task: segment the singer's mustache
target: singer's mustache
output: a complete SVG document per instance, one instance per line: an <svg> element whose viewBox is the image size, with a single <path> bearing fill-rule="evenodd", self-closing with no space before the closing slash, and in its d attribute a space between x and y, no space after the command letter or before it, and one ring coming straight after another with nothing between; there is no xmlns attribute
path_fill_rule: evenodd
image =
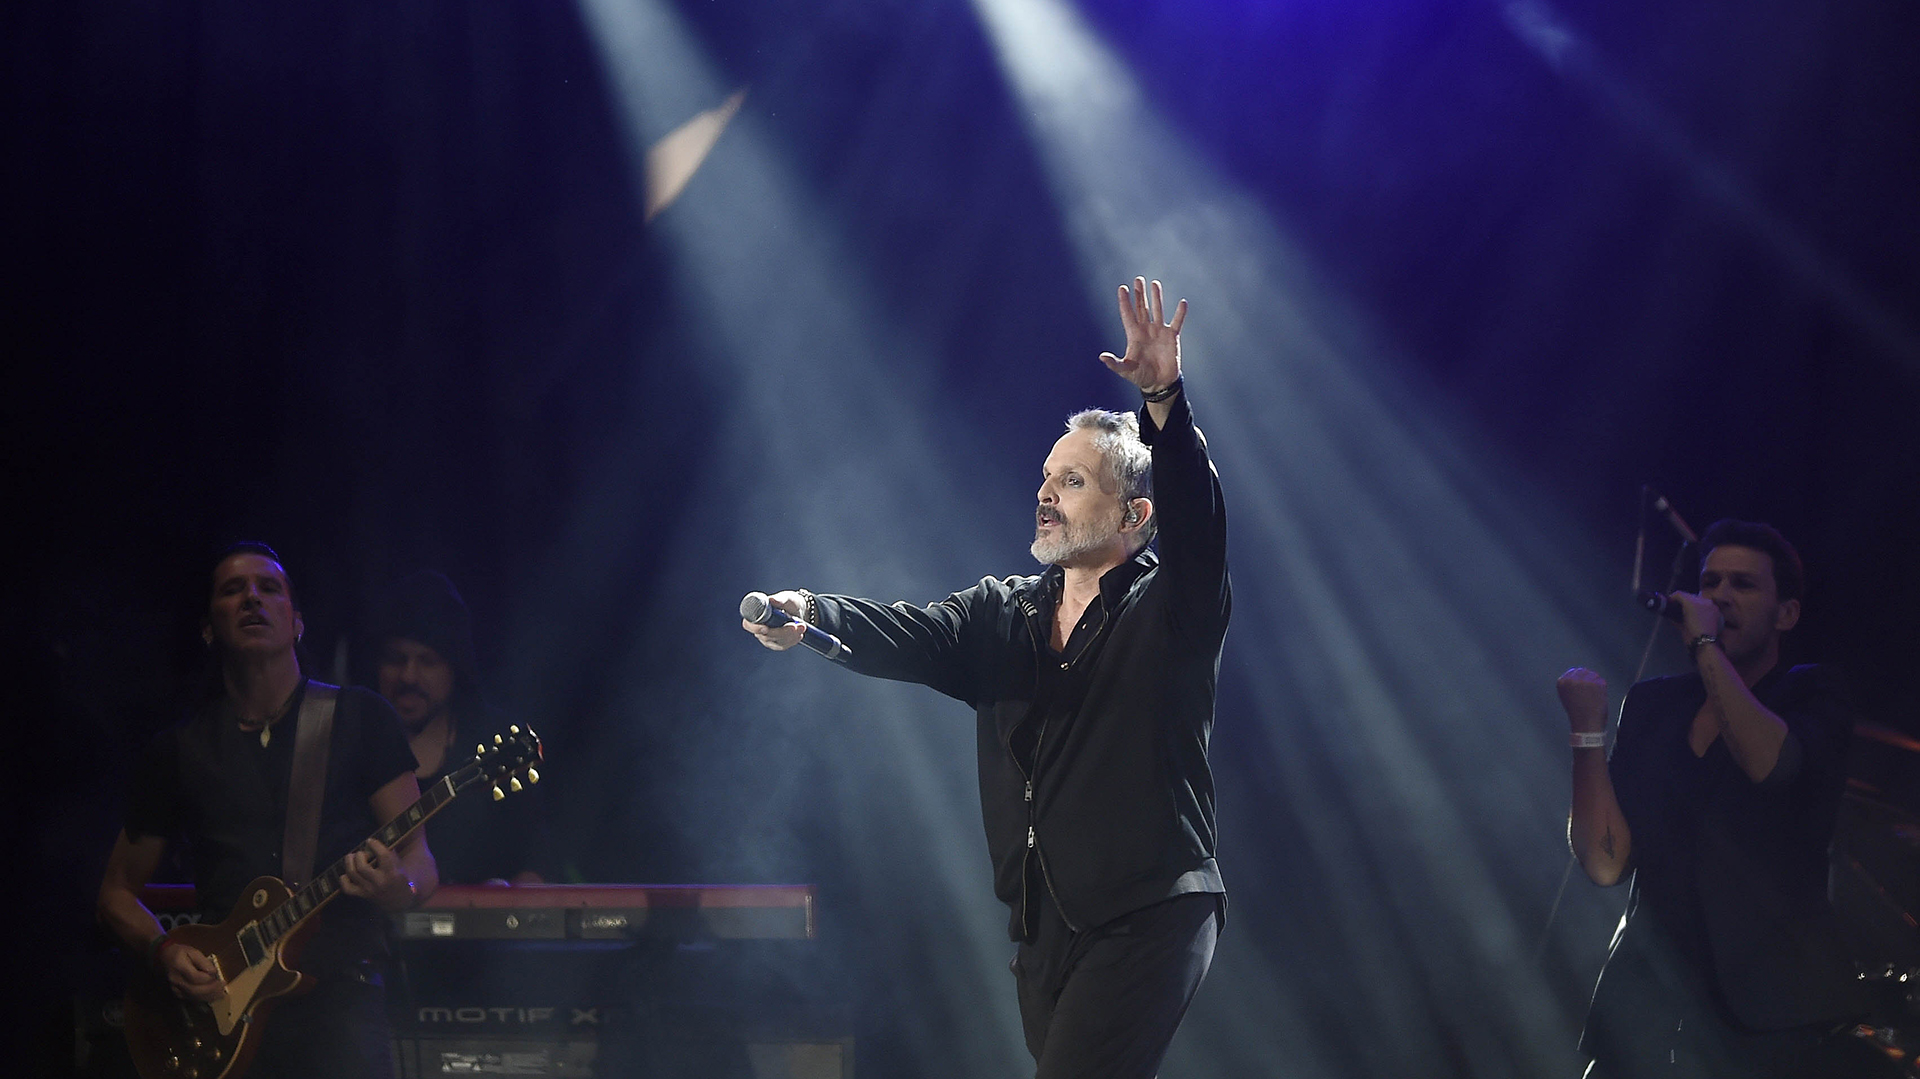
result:
<svg viewBox="0 0 1920 1079"><path fill-rule="evenodd" d="M1055 523L1066 524L1067 520L1064 514L1055 508L1043 505L1036 508L1036 524Z"/></svg>

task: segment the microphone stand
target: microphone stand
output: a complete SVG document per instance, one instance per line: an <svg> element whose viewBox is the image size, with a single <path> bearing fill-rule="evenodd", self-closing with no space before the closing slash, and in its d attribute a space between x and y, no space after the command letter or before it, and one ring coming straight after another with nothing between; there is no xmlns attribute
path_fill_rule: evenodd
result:
<svg viewBox="0 0 1920 1079"><path fill-rule="evenodd" d="M1673 560L1664 594L1676 590L1683 571L1687 552L1697 544L1697 537L1664 497L1654 492L1650 486L1642 485L1641 505L1637 515L1639 522L1636 538L1631 594L1638 594L1642 589L1642 575L1647 534L1647 510L1651 508L1665 515L1683 539ZM1563 873L1541 935L1534 951L1533 961L1537 964L1543 956L1577 858L1569 851ZM1634 676L1629 687L1642 679L1661 629L1660 620L1655 619Z"/></svg>
<svg viewBox="0 0 1920 1079"><path fill-rule="evenodd" d="M1677 548L1670 570L1666 587L1660 591L1664 596L1677 588L1684 569L1686 553L1697 544L1697 538L1666 500L1654 493L1650 487L1642 486L1643 499L1651 494L1653 508L1664 513L1682 537L1682 544ZM1660 621L1655 619L1635 674L1629 685L1636 683L1642 679L1661 628ZM1646 516L1643 509L1640 518L1640 527L1637 539L1633 591L1636 595L1641 591L1641 553L1644 548L1646 536Z"/></svg>

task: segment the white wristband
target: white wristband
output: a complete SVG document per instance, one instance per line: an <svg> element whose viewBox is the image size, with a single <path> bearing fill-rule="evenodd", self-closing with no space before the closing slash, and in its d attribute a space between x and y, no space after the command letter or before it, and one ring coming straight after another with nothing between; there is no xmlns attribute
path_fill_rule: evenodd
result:
<svg viewBox="0 0 1920 1079"><path fill-rule="evenodd" d="M1591 749L1604 748L1606 743L1606 736L1604 732L1581 732L1571 732L1569 740L1571 747L1578 749Z"/></svg>

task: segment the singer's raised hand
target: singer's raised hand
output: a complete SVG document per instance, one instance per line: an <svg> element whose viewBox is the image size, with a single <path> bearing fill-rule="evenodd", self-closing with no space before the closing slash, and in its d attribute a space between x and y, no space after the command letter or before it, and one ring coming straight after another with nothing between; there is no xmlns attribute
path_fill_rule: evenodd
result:
<svg viewBox="0 0 1920 1079"><path fill-rule="evenodd" d="M1182 374L1178 334L1186 316L1187 300L1180 299L1170 321L1165 319L1162 284L1158 281L1148 282L1142 277L1136 277L1131 287L1123 285L1118 288L1118 305L1126 340L1125 356L1103 353L1100 358L1107 367L1143 391L1158 391L1171 383Z"/></svg>
<svg viewBox="0 0 1920 1079"><path fill-rule="evenodd" d="M805 625L802 619L805 611L804 600L799 591L785 590L768 595L769 603L797 620L778 626L764 626L742 619L742 626L766 647L778 651L788 650L800 643L805 633Z"/></svg>

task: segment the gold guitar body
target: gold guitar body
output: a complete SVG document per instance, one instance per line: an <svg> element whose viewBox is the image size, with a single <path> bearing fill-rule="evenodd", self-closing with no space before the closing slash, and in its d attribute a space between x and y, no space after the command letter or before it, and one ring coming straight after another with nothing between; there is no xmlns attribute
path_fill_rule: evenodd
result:
<svg viewBox="0 0 1920 1079"><path fill-rule="evenodd" d="M132 1058L142 1079L238 1079L258 1049L264 1015L281 998L310 990L315 980L285 965L317 922L307 921L249 963L243 943L244 931L285 904L292 894L283 882L273 877L260 877L249 884L234 911L219 925L183 924L168 933L168 939L204 953L214 961L226 990L225 996L208 1004L180 999L162 974L148 969L137 973L129 986L125 1011L125 1029Z"/></svg>
<svg viewBox="0 0 1920 1079"><path fill-rule="evenodd" d="M307 936L319 923L313 916L341 892L345 858L319 873L296 895L277 877L259 877L247 886L233 912L220 925L180 925L165 938L198 950L214 960L226 995L208 1005L182 1000L161 974L146 968L135 973L126 997L125 1030L134 1064L143 1079L239 1079L259 1047L265 1017L278 1000L313 988L315 979L290 968ZM537 783L542 749L536 733L515 726L478 747L473 760L428 788L416 802L370 837L395 849L462 791L490 783L496 798L505 797L499 783L521 791L520 776Z"/></svg>

